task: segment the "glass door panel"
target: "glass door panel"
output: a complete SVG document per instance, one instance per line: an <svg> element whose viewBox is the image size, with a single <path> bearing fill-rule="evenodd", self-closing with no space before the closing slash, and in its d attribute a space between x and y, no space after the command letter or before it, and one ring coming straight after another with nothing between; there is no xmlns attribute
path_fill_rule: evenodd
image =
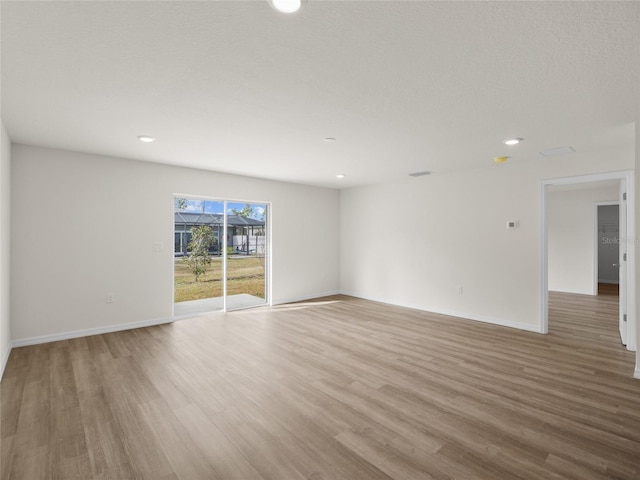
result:
<svg viewBox="0 0 640 480"><path fill-rule="evenodd" d="M182 316L224 309L224 266L223 243L225 202L221 201L176 197L174 205L174 316Z"/></svg>
<svg viewBox="0 0 640 480"><path fill-rule="evenodd" d="M227 232L226 309L231 310L261 305L267 303L267 294L268 236L267 227L268 209L266 204L258 203L249 203L227 202Z"/></svg>

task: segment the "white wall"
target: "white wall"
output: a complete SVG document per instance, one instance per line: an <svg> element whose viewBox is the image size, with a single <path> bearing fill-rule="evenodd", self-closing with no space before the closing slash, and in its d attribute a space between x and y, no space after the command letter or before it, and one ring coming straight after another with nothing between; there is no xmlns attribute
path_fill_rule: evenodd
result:
<svg viewBox="0 0 640 480"><path fill-rule="evenodd" d="M11 339L10 310L10 208L11 172L11 147L10 140L3 124L0 123L0 239L0 380L9 355Z"/></svg>
<svg viewBox="0 0 640 480"><path fill-rule="evenodd" d="M594 228L596 223L594 204L600 201L616 201L619 197L619 187L610 186L598 188L576 189L561 191L549 191L547 198L548 269L548 290L591 295L596 295L595 266L595 251L597 247Z"/></svg>
<svg viewBox="0 0 640 480"><path fill-rule="evenodd" d="M634 169L633 149L627 145L625 151L593 152L553 158L536 157L478 170L408 179L397 183L349 189L341 191L341 290L355 296L537 331L541 331L541 263L540 224L541 180L599 172ZM520 226L517 230L506 230L508 220L519 220ZM462 286L462 294L457 293L457 286Z"/></svg>
<svg viewBox="0 0 640 480"><path fill-rule="evenodd" d="M274 303L337 293L339 282L339 191L100 156L18 145L13 146L12 218L13 272L11 297L13 338L19 343L25 339L148 321L168 319L172 313L173 222L173 194L177 193L272 203L272 290ZM114 293L114 304L105 304L106 292ZM154 242L163 242L163 252L153 251Z"/></svg>

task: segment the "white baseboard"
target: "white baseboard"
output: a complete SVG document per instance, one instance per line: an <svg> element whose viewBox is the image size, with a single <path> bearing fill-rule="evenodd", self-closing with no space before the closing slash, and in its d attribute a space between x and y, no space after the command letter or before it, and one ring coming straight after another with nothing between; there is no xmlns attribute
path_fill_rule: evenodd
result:
<svg viewBox="0 0 640 480"><path fill-rule="evenodd" d="M309 295L298 297L294 297L275 299L272 300L272 305L278 305L303 301L313 299L340 294L341 292L337 290L330 291Z"/></svg>
<svg viewBox="0 0 640 480"><path fill-rule="evenodd" d="M428 306L394 302L361 295L353 292L341 291L342 294L396 306L449 316L507 327L537 333L542 333L540 325L530 325L497 318L444 309L435 308Z"/></svg>
<svg viewBox="0 0 640 480"><path fill-rule="evenodd" d="M549 292L567 293L569 294L586 295L595 296L599 293L597 293L597 289L595 290L585 290L569 289L565 289L549 288Z"/></svg>
<svg viewBox="0 0 640 480"><path fill-rule="evenodd" d="M7 351L6 351L4 356L1 360L0 369L0 380L3 380L2 379L6 365L8 361L12 348L12 343L10 342L7 346Z"/></svg>
<svg viewBox="0 0 640 480"><path fill-rule="evenodd" d="M100 327L88 329L64 332L49 335L45 335L14 340L12 341L11 346L12 348L52 342L114 332L164 324L173 322L174 318L162 318L143 321Z"/></svg>
<svg viewBox="0 0 640 480"><path fill-rule="evenodd" d="M12 348L34 345L83 337L152 326L169 323L179 320L184 317L170 317L129 323L72 331L62 332L54 334L31 337L13 340L8 346L8 350L2 360L0 375L0 379L9 357L9 354ZM339 294L338 290L325 292L304 296L277 299L271 303L275 305L302 301L327 296ZM192 315L185 315L184 318L190 317Z"/></svg>

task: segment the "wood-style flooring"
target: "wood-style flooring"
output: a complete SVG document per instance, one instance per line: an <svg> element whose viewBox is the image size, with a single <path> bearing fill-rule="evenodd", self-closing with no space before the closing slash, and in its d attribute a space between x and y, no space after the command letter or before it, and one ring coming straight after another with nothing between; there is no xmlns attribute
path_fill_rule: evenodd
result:
<svg viewBox="0 0 640 480"><path fill-rule="evenodd" d="M619 296L619 285L617 284L599 283L598 286L598 295L612 295Z"/></svg>
<svg viewBox="0 0 640 480"><path fill-rule="evenodd" d="M550 334L543 335L385 305L340 295L303 303L213 315L160 326L13 349L1 385L1 479L114 479L361 480L403 479L560 480L640 479L640 381L632 379L634 354L621 347L617 332L617 297L550 294Z"/></svg>

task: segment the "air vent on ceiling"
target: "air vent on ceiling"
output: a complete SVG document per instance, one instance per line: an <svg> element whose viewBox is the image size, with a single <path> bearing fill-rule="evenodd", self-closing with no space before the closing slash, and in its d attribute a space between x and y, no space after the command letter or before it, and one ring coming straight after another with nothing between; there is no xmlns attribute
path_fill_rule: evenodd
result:
<svg viewBox="0 0 640 480"><path fill-rule="evenodd" d="M410 173L409 176L415 177L426 176L424 175L429 175L432 173L429 171L420 171L422 172L418 172Z"/></svg>
<svg viewBox="0 0 640 480"><path fill-rule="evenodd" d="M538 152L542 155L546 157L553 156L565 155L566 154L574 153L576 151L570 146L564 146L560 147L552 148L544 150Z"/></svg>

